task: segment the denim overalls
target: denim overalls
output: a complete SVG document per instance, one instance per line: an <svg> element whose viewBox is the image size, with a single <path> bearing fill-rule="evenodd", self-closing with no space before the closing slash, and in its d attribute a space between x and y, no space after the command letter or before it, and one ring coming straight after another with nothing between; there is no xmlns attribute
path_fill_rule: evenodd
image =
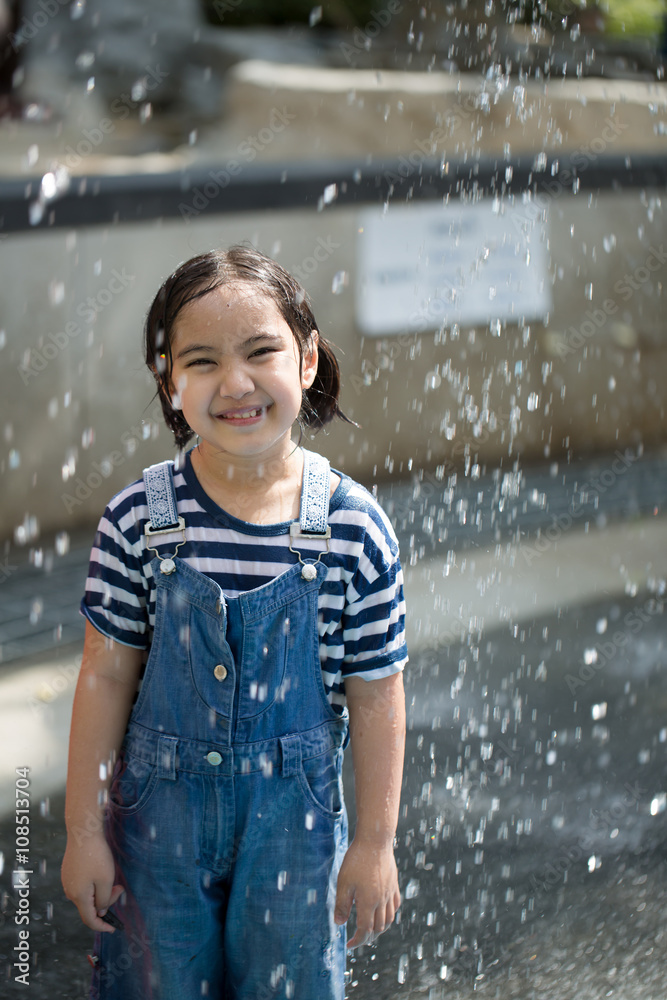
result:
<svg viewBox="0 0 667 1000"><path fill-rule="evenodd" d="M170 462L144 471L149 507L148 546L163 548L150 564L157 586L155 631L141 689L133 710L110 790L106 831L126 893L112 909L124 928L98 936L91 997L102 1000L187 1000L203 997L243 1000L343 1000L346 930L333 923L337 874L347 845L347 820L342 797L342 755L347 736L347 714L337 715L326 700L318 649L318 594L328 568L319 557L328 551L329 464L319 456L305 451L300 521L292 524L290 545L298 562L268 584L230 599L213 580L189 567L173 550L179 528L185 543L184 523L178 516ZM152 536L166 530L170 546Z"/></svg>

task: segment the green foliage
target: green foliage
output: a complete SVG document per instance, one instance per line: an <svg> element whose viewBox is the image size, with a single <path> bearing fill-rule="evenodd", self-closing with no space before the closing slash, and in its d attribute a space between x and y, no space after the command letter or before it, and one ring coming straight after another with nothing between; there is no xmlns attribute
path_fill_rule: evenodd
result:
<svg viewBox="0 0 667 1000"><path fill-rule="evenodd" d="M606 30L608 34L629 36L634 35L650 36L660 32L662 27L662 19L667 11L667 7L664 0L605 0L599 5L606 13Z"/></svg>

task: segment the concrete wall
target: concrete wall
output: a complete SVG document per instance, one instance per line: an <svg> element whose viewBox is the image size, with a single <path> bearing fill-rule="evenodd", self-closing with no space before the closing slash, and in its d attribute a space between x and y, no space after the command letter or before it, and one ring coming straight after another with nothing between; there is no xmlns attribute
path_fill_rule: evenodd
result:
<svg viewBox="0 0 667 1000"><path fill-rule="evenodd" d="M338 466L367 482L451 462L458 466L532 460L664 441L667 364L664 318L664 216L659 193L639 191L590 197L564 191L524 209L527 220L546 214L550 274L553 281L553 310L547 324L506 324L497 337L486 327L425 333L418 337L362 338L356 326L354 301L359 217L351 208L199 218L189 226L179 221L69 231L40 231L11 235L0 242L2 357L0 395L3 401L3 439L0 457L4 498L0 535L29 539L36 521L42 531L72 530L95 521L111 495L140 474L142 467L174 453L141 358L141 330L145 312L161 280L182 260L208 248L248 239L291 268L301 268L323 242L331 250L306 279L322 332L338 346L344 377L343 406L362 427L338 426L319 436L317 446ZM338 295L332 292L333 277L344 270L349 278Z"/></svg>

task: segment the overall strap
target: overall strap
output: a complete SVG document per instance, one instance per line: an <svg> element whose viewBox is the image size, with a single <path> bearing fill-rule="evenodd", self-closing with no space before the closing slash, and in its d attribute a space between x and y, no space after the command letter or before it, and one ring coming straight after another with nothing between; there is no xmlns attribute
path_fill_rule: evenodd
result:
<svg viewBox="0 0 667 1000"><path fill-rule="evenodd" d="M318 454L303 449L304 463L299 525L301 534L323 535L327 534L330 491L330 464L326 458Z"/></svg>
<svg viewBox="0 0 667 1000"><path fill-rule="evenodd" d="M177 530L182 527L178 514L173 479L173 461L166 461L161 463L150 466L143 471L143 476L149 513L149 522L146 526L146 534L152 534L172 530Z"/></svg>

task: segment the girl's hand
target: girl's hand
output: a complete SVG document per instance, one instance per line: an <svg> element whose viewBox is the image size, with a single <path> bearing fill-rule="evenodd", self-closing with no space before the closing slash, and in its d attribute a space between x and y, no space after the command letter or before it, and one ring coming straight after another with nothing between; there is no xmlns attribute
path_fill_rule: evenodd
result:
<svg viewBox="0 0 667 1000"><path fill-rule="evenodd" d="M381 846L355 839L346 853L339 873L334 917L336 924L345 924L349 918L353 902L356 902L356 932L346 947L352 949L370 941L390 926L401 903L397 872L392 845Z"/></svg>
<svg viewBox="0 0 667 1000"><path fill-rule="evenodd" d="M115 903L124 890L122 885L114 884L115 867L112 855L103 834L91 834L80 846L69 836L61 871L62 884L67 898L74 903L84 924L96 931L114 933L114 928L102 919L108 908Z"/></svg>

